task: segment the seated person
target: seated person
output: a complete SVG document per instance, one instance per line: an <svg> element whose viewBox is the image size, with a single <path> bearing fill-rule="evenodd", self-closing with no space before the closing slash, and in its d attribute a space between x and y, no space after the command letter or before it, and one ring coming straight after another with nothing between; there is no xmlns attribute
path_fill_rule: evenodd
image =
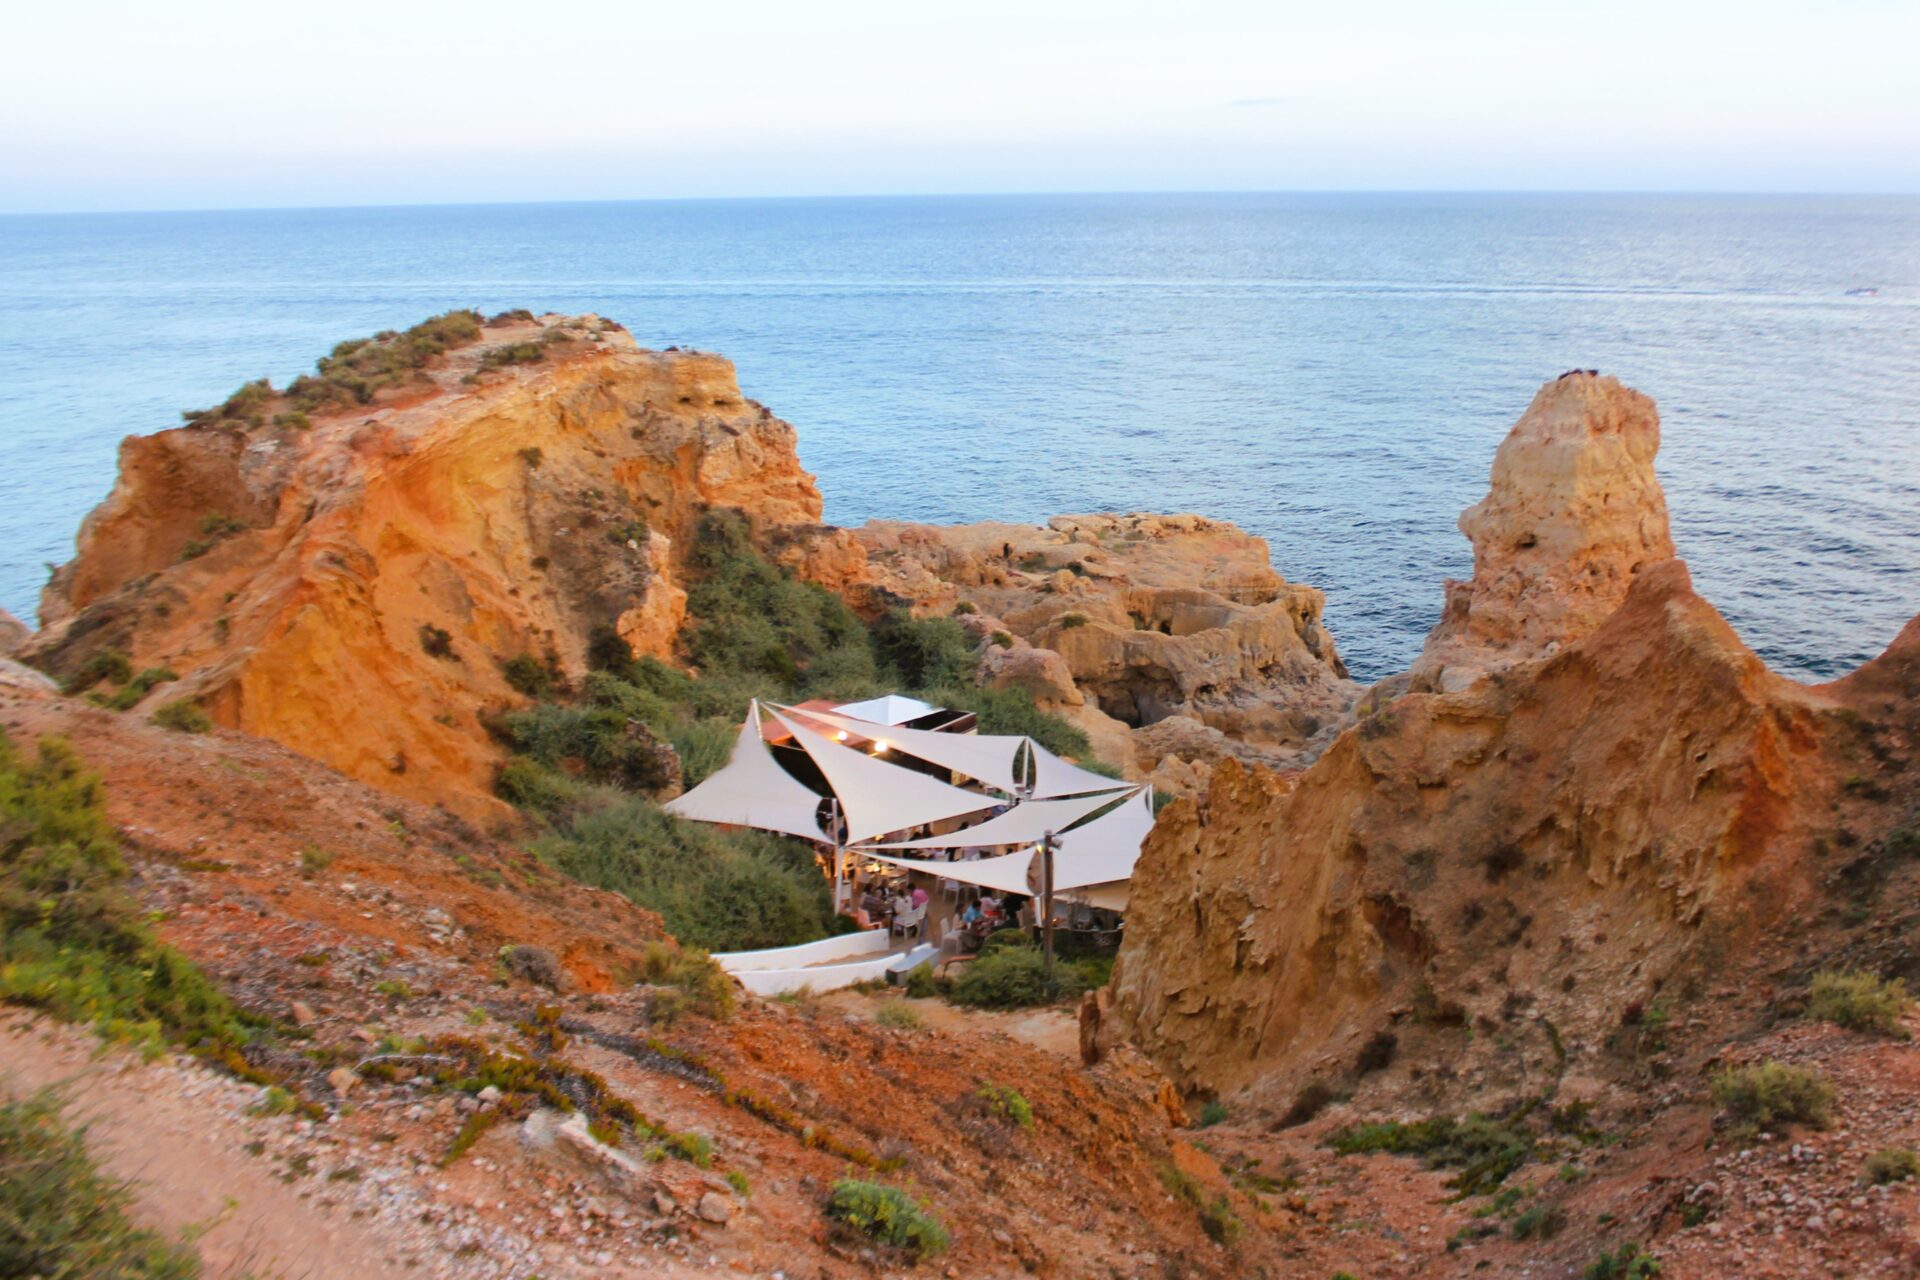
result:
<svg viewBox="0 0 1920 1280"><path fill-rule="evenodd" d="M969 902L961 914L961 921L964 926L970 929L976 929L984 923L984 915L978 902Z"/></svg>
<svg viewBox="0 0 1920 1280"><path fill-rule="evenodd" d="M911 903L914 908L924 907L929 900L929 895L926 889L918 884L912 888L910 895Z"/></svg>
<svg viewBox="0 0 1920 1280"><path fill-rule="evenodd" d="M896 919L906 914L912 910L913 904L911 898L902 890L897 891L891 902L891 907Z"/></svg>

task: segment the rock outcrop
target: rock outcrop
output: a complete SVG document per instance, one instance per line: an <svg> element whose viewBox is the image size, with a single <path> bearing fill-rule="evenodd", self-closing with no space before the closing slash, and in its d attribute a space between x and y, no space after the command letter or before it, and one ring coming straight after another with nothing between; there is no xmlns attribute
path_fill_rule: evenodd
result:
<svg viewBox="0 0 1920 1280"><path fill-rule="evenodd" d="M0 609L0 658L10 657L24 646L31 636L31 632L25 625L4 609Z"/></svg>
<svg viewBox="0 0 1920 1280"><path fill-rule="evenodd" d="M1652 464L1659 445L1659 421L1653 400L1611 378L1575 370L1544 386L1496 452L1488 495L1460 516L1459 527L1475 548L1472 582L1447 581L1445 611L1412 671L1415 686L1461 689L1484 673L1543 655L1592 631L1622 603L1637 567L1674 556L1666 507Z"/></svg>
<svg viewBox="0 0 1920 1280"><path fill-rule="evenodd" d="M486 712L519 701L502 665L523 653L567 677L581 674L592 630L611 625L640 653L669 656L686 609L680 562L693 522L710 507L737 507L782 555L857 566L864 554L848 535L820 528L821 496L796 459L793 427L741 396L731 363L709 353L640 351L620 327L593 317L503 318L399 388L350 411L312 415L310 427L222 420L125 440L116 488L81 528L76 557L56 572L42 599L43 629L22 652L34 664L63 675L106 647L125 651L136 669L166 666L179 677L151 697L196 699L222 724L275 740L354 777L411 798L443 802L471 816L500 812L489 794L498 752L479 723Z"/></svg>
<svg viewBox="0 0 1920 1280"><path fill-rule="evenodd" d="M1650 402L1609 380L1580 376L1548 385L1501 449L1490 496L1461 519L1476 548L1475 582L1454 589L1411 692L1377 701L1303 773L1290 777L1223 763L1200 799L1176 802L1163 813L1137 869L1111 1017L1187 1089L1284 1100L1308 1079L1351 1081L1392 1054L1428 1065L1411 1086L1457 1106L1464 1095L1500 1100L1557 1080L1604 1050L1627 1012L1714 977L1714 964L1805 907L1854 731L1843 697L1773 675L1692 587L1684 566L1669 556L1664 505L1650 467L1658 428Z"/></svg>
<svg viewBox="0 0 1920 1280"><path fill-rule="evenodd" d="M998 523L940 527L874 521L856 532L867 553L873 591L926 612L961 612L962 622L989 642L979 674L985 683L1026 688L1040 704L1087 729L1103 757L1144 777L1172 752L1180 765L1159 779L1176 790L1190 789L1223 754L1271 765L1301 765L1358 695L1322 619L1324 596L1315 588L1286 581L1272 568L1265 541L1203 516L1126 514L1056 517L1045 528ZM1174 718L1216 731L1192 756L1177 753L1197 744L1191 735L1143 732Z"/></svg>

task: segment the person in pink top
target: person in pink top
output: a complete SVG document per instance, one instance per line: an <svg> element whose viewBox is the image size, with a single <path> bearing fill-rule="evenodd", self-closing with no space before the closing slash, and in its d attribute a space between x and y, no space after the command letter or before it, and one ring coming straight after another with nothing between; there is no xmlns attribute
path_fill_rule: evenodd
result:
<svg viewBox="0 0 1920 1280"><path fill-rule="evenodd" d="M911 891L911 899L913 907L917 909L925 906L929 900L929 894L925 888L916 884Z"/></svg>

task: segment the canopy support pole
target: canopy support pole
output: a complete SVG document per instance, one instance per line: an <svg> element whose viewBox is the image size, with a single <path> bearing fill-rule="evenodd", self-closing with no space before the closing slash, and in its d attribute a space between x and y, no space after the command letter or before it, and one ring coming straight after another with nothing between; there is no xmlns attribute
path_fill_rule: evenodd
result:
<svg viewBox="0 0 1920 1280"><path fill-rule="evenodd" d="M1054 833L1050 830L1043 835L1041 846L1042 867L1043 953L1048 986L1052 988L1054 980L1054 921L1053 917L1054 887Z"/></svg>
<svg viewBox="0 0 1920 1280"><path fill-rule="evenodd" d="M829 800L829 814L830 832L833 842L833 901L836 914L851 905L851 888L845 881L845 851L841 833L838 799L834 797Z"/></svg>

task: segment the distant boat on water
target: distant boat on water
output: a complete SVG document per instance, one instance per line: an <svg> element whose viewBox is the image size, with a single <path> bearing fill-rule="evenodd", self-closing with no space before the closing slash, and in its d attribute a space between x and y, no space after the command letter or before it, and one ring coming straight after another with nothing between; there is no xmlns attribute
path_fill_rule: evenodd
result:
<svg viewBox="0 0 1920 1280"><path fill-rule="evenodd" d="M1847 289L1844 296L1853 297L1877 297L1880 291L1874 287L1859 287Z"/></svg>

